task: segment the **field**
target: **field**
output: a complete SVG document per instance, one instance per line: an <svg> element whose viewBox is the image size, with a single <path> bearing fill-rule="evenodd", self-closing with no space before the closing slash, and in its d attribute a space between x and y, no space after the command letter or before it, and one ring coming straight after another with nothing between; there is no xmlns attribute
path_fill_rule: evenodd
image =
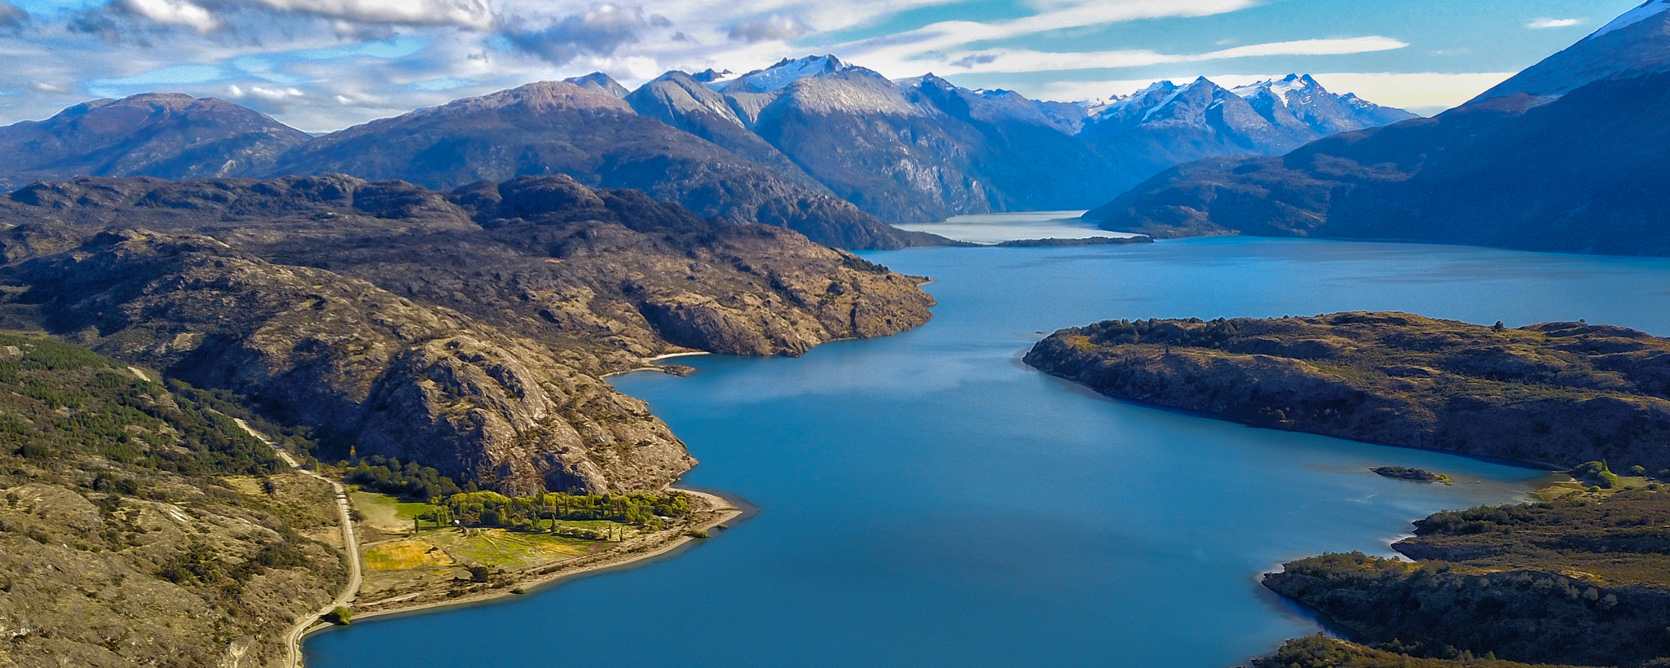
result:
<svg viewBox="0 0 1670 668"><path fill-rule="evenodd" d="M428 511L433 507L426 503L405 502L393 496L363 491L353 491L351 495L354 508L360 511L362 517L360 521L382 531L394 533L408 533L412 530L414 519L419 515Z"/></svg>

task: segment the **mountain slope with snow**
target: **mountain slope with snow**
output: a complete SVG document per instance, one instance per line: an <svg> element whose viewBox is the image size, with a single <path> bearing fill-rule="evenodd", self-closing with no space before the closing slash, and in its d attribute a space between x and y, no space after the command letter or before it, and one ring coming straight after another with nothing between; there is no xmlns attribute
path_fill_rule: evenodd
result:
<svg viewBox="0 0 1670 668"><path fill-rule="evenodd" d="M1593 82L1634 77L1657 72L1670 72L1670 0L1650 0L1570 47L1522 72L1479 96L1475 101L1521 94L1543 97L1556 97Z"/></svg>
<svg viewBox="0 0 1670 668"><path fill-rule="evenodd" d="M1543 251L1670 256L1670 142L1670 71L1655 71L1670 41L1664 0L1654 0L1610 27L1531 68L1496 91L1436 117L1338 135L1312 143L1283 156L1203 160L1166 171L1086 215L1105 229L1170 237L1227 234L1393 240L1489 246Z"/></svg>

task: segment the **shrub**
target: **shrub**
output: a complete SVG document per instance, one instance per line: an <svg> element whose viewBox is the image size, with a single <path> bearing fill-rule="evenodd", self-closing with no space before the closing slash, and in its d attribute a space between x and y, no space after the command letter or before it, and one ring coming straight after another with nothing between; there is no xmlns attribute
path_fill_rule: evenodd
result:
<svg viewBox="0 0 1670 668"><path fill-rule="evenodd" d="M346 607L338 606L320 618L331 624L347 626L351 623L352 611Z"/></svg>

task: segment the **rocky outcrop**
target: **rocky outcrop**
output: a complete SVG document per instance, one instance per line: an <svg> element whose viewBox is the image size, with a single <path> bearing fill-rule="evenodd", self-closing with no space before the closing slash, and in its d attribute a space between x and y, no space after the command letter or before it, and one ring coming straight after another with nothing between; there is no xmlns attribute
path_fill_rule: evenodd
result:
<svg viewBox="0 0 1670 668"><path fill-rule="evenodd" d="M927 322L932 300L910 279L780 228L705 219L631 191L593 191L566 177L528 178L440 193L402 183L372 183L336 176L178 183L139 179L90 179L33 187L0 204L0 213L20 223L5 232L6 278L28 289L20 301L36 305L50 330L76 336L106 354L160 368L191 382L250 395L275 414L321 429L338 448L414 460L497 489L642 490L665 485L693 464L678 440L637 401L613 391L600 376L642 366L651 355L694 350L741 354L799 354L824 341L892 334ZM60 253L65 237L78 238L79 247Z"/></svg>
<svg viewBox="0 0 1670 668"><path fill-rule="evenodd" d="M1567 468L1595 459L1654 470L1670 467L1670 396L1665 393L1664 370L1670 362L1670 341L1631 330L1578 323L1553 323L1517 329L1493 328L1392 313L1349 313L1311 318L1110 322L1059 331L1033 347L1025 362L1046 372L1085 384L1106 395L1173 408L1205 412L1243 423L1387 444L1546 463Z"/></svg>

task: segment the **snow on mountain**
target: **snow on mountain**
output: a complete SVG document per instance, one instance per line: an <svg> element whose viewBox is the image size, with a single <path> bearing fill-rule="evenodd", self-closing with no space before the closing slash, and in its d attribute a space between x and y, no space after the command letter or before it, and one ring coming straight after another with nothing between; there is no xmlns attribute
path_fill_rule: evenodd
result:
<svg viewBox="0 0 1670 668"><path fill-rule="evenodd" d="M1649 0L1642 5L1620 16L1585 39L1593 39L1630 26L1658 15L1670 10L1670 0Z"/></svg>
<svg viewBox="0 0 1670 668"><path fill-rule="evenodd" d="M1410 113L1373 104L1351 94L1343 96L1330 92L1309 75L1291 74L1282 79L1265 81L1237 88L1233 92L1243 98L1266 119L1279 126L1287 126L1297 122L1309 127L1318 137L1384 125L1416 117Z"/></svg>
<svg viewBox="0 0 1670 668"><path fill-rule="evenodd" d="M832 55L809 56L798 59L785 59L767 68L750 72L734 79L713 81L708 85L717 91L729 93L765 93L780 90L801 79L835 74L848 69L848 65Z"/></svg>
<svg viewBox="0 0 1670 668"><path fill-rule="evenodd" d="M1476 98L1472 102L1513 95L1529 95L1550 100L1592 83L1605 80L1632 78L1655 73L1670 72L1670 0L1652 0L1624 14L1581 41L1527 69Z"/></svg>

